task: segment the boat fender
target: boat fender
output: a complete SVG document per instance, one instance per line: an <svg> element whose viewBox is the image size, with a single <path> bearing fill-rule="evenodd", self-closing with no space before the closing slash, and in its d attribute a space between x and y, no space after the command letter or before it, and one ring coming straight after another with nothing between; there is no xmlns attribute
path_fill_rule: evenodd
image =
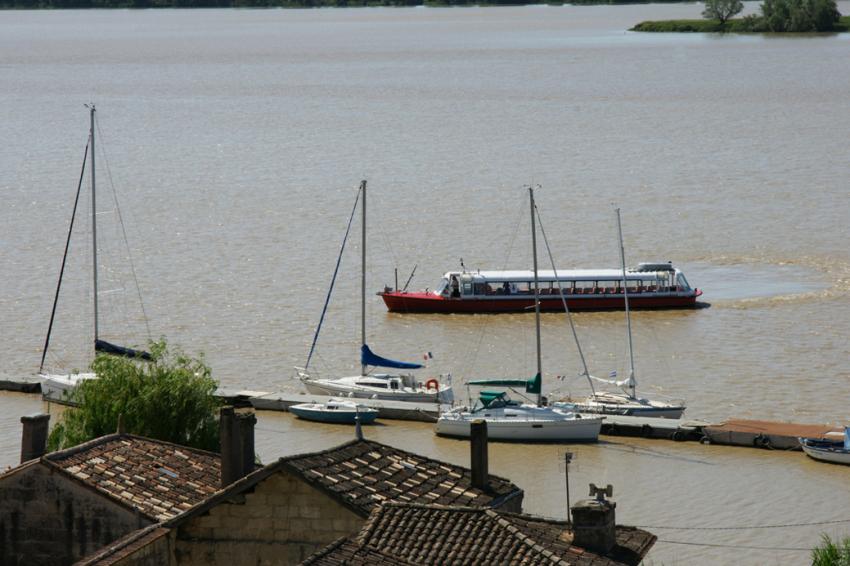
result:
<svg viewBox="0 0 850 566"><path fill-rule="evenodd" d="M710 445L711 443L711 439L709 436L705 435L700 438L699 442L704 445Z"/></svg>
<svg viewBox="0 0 850 566"><path fill-rule="evenodd" d="M437 379L432 378L428 380L427 380L425 384L426 389L431 390L431 389L438 390L439 390L439 383Z"/></svg>
<svg viewBox="0 0 850 566"><path fill-rule="evenodd" d="M652 437L653 432L653 428L650 425L646 424L641 427L641 434L644 438L648 438Z"/></svg>
<svg viewBox="0 0 850 566"><path fill-rule="evenodd" d="M672 435L672 440L679 442L684 441L686 438L686 432L680 429L675 430Z"/></svg>

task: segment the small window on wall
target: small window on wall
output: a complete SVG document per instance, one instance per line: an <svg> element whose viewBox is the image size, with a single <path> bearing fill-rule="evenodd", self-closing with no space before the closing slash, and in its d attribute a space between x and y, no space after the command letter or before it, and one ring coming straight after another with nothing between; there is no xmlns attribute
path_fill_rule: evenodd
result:
<svg viewBox="0 0 850 566"><path fill-rule="evenodd" d="M464 295L468 295L472 294L472 283L466 282L464 282L462 286L462 291Z"/></svg>

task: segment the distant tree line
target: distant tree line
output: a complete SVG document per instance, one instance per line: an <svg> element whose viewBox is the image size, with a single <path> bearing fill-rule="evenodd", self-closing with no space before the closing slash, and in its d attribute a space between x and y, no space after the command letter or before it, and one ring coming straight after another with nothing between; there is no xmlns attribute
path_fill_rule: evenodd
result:
<svg viewBox="0 0 850 566"><path fill-rule="evenodd" d="M675 20L642 22L634 27L633 31L668 32L754 32L758 33L839 32L850 31L850 18L840 15L835 0L764 0L760 7L760 13L748 15L742 18L731 19L743 9L741 0L705 0L704 20Z"/></svg>

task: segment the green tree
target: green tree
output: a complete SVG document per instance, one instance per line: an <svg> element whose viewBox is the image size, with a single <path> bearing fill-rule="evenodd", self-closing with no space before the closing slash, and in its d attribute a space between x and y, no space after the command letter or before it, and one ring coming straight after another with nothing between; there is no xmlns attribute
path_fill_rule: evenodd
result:
<svg viewBox="0 0 850 566"><path fill-rule="evenodd" d="M828 535L823 535L821 545L812 550L812 566L850 566L850 537L846 537L840 542L833 542Z"/></svg>
<svg viewBox="0 0 850 566"><path fill-rule="evenodd" d="M73 392L73 400L80 406L65 411L49 436L48 447L52 450L66 448L116 431L120 414L126 432L188 446L214 451L218 451L218 428L216 419L220 401L213 395L218 387L202 357L194 358L187 356L178 348L169 349L165 339L150 343L151 362L99 354L91 366L99 378L85 381Z"/></svg>
<svg viewBox="0 0 850 566"><path fill-rule="evenodd" d="M728 20L739 13L743 10L743 4L741 0L705 0L705 8L701 15L705 18L712 20L718 20L721 25L725 24Z"/></svg>
<svg viewBox="0 0 850 566"><path fill-rule="evenodd" d="M818 32L833 31L835 23L839 21L840 17L835 0L765 0L761 7L763 21L767 31L778 32Z"/></svg>

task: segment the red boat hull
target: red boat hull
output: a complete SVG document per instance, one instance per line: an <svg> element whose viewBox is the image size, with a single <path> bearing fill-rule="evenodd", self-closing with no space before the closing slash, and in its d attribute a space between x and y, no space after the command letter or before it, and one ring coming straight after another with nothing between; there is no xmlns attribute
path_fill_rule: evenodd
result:
<svg viewBox="0 0 850 566"><path fill-rule="evenodd" d="M391 291L378 293L383 299L390 312L409 313L494 313L529 312L534 309L534 300L532 296L504 298L446 298L432 293ZM696 299L703 293L699 289L684 293L641 293L629 294L629 308L634 309L660 309L693 308L697 306ZM622 294L600 294L567 295L567 305L571 311L612 310L623 310L625 306ZM560 297L541 296L540 301L541 312L563 312L563 303Z"/></svg>

